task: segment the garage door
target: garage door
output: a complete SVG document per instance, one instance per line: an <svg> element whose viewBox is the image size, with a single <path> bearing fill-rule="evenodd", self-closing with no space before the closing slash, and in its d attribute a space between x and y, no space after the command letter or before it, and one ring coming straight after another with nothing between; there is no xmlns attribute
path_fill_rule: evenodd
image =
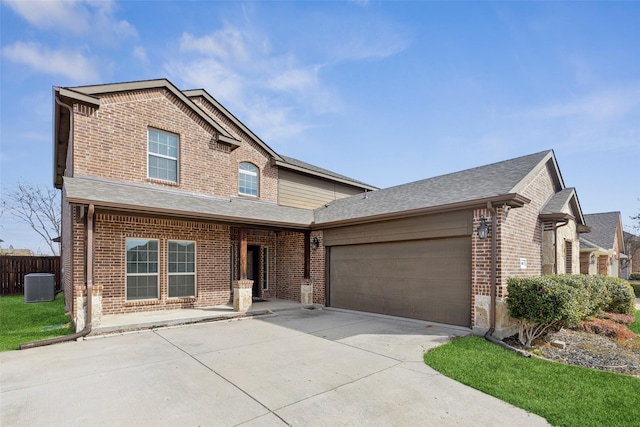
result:
<svg viewBox="0 0 640 427"><path fill-rule="evenodd" d="M452 238L337 246L331 247L329 267L329 305L334 307L385 314L470 327L471 317L471 244L469 236Z"/></svg>

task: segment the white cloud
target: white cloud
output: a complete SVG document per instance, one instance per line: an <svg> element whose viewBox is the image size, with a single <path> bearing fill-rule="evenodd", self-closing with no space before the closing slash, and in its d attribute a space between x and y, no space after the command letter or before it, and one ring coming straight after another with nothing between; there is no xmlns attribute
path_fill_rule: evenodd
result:
<svg viewBox="0 0 640 427"><path fill-rule="evenodd" d="M402 35L394 32L377 31L361 30L363 31L353 33L336 44L331 53L335 60L340 61L379 60L384 59L400 52L406 49L409 43L408 39Z"/></svg>
<svg viewBox="0 0 640 427"><path fill-rule="evenodd" d="M58 50L49 50L37 43L23 42L17 42L2 48L2 55L13 62L25 64L40 72L48 74L62 75L78 82L99 81L99 73L97 67L86 57L82 53L78 52Z"/></svg>
<svg viewBox="0 0 640 427"><path fill-rule="evenodd" d="M610 121L620 119L632 111L640 107L640 87L630 87L632 88L615 89L599 92L568 102L558 103L535 109L523 112L523 116L540 119L566 119L573 118L600 121Z"/></svg>
<svg viewBox="0 0 640 427"><path fill-rule="evenodd" d="M4 3L33 26L40 29L58 31L62 33L70 33L76 35L83 35L108 44L112 44L120 40L136 35L136 30L131 24L123 20L117 20L114 16L115 2L111 0L92 1L88 0L61 0L25 1L5 0Z"/></svg>
<svg viewBox="0 0 640 427"><path fill-rule="evenodd" d="M135 46L132 52L132 56L136 59L141 62L146 63L148 62L148 59L145 48L141 46Z"/></svg>
<svg viewBox="0 0 640 427"><path fill-rule="evenodd" d="M183 33L180 42L180 50L183 52L196 52L209 57L213 57L225 60L245 61L249 57L242 32L237 28L228 26L225 28L215 32L210 35L198 38L188 33Z"/></svg>

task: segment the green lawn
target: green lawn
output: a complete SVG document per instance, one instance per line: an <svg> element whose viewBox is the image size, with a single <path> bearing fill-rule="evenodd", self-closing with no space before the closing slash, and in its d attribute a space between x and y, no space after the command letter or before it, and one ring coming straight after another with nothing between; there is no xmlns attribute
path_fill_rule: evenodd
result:
<svg viewBox="0 0 640 427"><path fill-rule="evenodd" d="M635 320L629 327L630 330L637 334L640 334L640 310L636 310L635 316Z"/></svg>
<svg viewBox="0 0 640 427"><path fill-rule="evenodd" d="M64 296L60 292L53 302L24 303L23 295L0 297L0 351L17 350L20 344L73 333L69 326L70 317L65 314Z"/></svg>
<svg viewBox="0 0 640 427"><path fill-rule="evenodd" d="M574 426L578 427L597 426L624 426L637 425L640 421L640 379L632 377L552 362L536 358L525 358L478 337L466 337L456 339L425 354L424 359L427 364L448 377L543 417L554 426ZM636 325L639 318L636 314Z"/></svg>

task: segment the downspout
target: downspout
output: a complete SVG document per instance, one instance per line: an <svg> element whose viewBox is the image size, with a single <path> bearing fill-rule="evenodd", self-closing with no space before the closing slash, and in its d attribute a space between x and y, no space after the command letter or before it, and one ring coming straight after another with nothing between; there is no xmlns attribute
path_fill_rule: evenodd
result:
<svg viewBox="0 0 640 427"><path fill-rule="evenodd" d="M497 289L497 214L496 209L492 206L491 202L487 202L487 209L492 215L492 222L491 235L492 239L491 246L491 285L490 314L490 327L484 336L485 339L493 343L509 350L513 351L522 356L529 358L531 354L523 350L511 346L503 341L493 337L496 324L496 311Z"/></svg>
<svg viewBox="0 0 640 427"><path fill-rule="evenodd" d="M93 276L93 245L94 237L93 232L95 208L93 204L90 204L88 209L87 224L86 228L87 232L87 255L86 260L87 290L87 306L84 329L73 334L32 342L24 343L20 344L20 350L28 349L38 347L70 341L86 336L92 331L92 298Z"/></svg>
<svg viewBox="0 0 640 427"><path fill-rule="evenodd" d="M554 237L554 274L558 274L558 250L557 233L557 229L567 225L569 222L568 218L567 220L566 218L563 222L555 223L553 227Z"/></svg>
<svg viewBox="0 0 640 427"><path fill-rule="evenodd" d="M485 338L489 339L495 331L496 317L496 305L497 283L496 279L497 273L497 226L496 209L492 206L491 202L487 202L487 210L492 214L491 235L491 267L490 298L490 329L485 333Z"/></svg>

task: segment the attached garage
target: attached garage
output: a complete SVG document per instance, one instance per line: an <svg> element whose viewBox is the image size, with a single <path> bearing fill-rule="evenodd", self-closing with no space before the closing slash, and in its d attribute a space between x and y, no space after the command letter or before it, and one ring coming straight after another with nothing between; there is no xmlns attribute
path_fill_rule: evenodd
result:
<svg viewBox="0 0 640 427"><path fill-rule="evenodd" d="M330 306L458 325L467 327L471 325L471 215L466 211L446 215L441 214L334 229L325 231L325 244L328 248L328 278L327 301Z"/></svg>

